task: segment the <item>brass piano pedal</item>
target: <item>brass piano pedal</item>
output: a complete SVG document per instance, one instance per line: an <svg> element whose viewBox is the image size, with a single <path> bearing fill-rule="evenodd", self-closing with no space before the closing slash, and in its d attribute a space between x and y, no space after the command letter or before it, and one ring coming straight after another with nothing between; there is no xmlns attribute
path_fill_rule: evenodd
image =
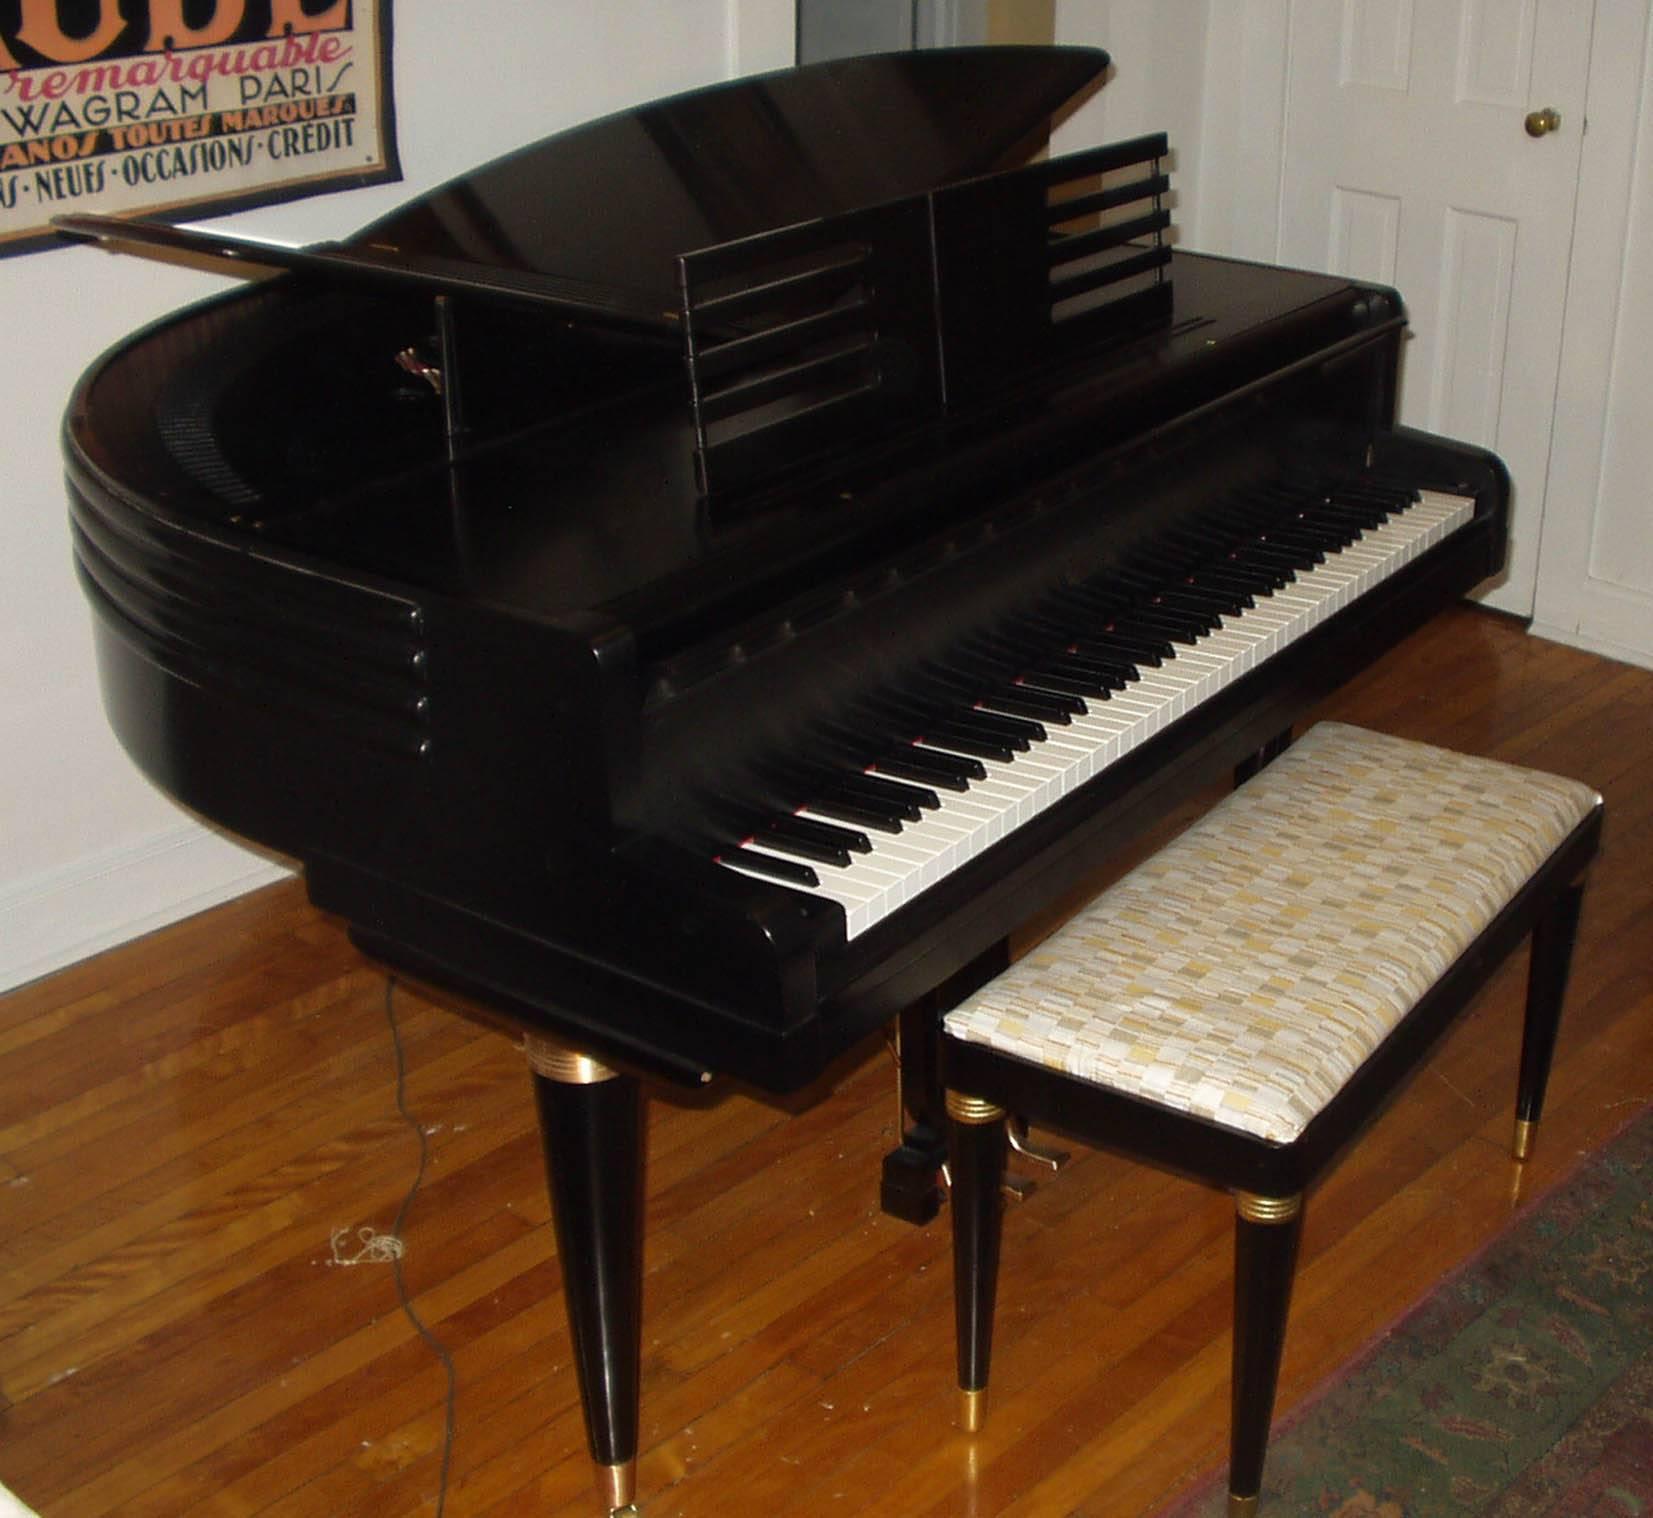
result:
<svg viewBox="0 0 1653 1518"><path fill-rule="evenodd" d="M1006 1173L1001 1183L1001 1194L1007 1203L1020 1203L1026 1201L1037 1189L1038 1183L1033 1179Z"/></svg>
<svg viewBox="0 0 1653 1518"><path fill-rule="evenodd" d="M1035 1163L1049 1168L1053 1173L1058 1172L1069 1162L1071 1156L1068 1151L1047 1148L1032 1141L1028 1135L1028 1126L1025 1119L1013 1116L1007 1122L1007 1134L1010 1147L1014 1152Z"/></svg>
<svg viewBox="0 0 1653 1518"><path fill-rule="evenodd" d="M1031 1179L1008 1174L1001 1180L1000 1195L1008 1202L1018 1203L1026 1200L1037 1188L1037 1182ZM950 1195L952 1186L951 1174L948 1165L944 1162L940 1168L939 1174L945 1192Z"/></svg>

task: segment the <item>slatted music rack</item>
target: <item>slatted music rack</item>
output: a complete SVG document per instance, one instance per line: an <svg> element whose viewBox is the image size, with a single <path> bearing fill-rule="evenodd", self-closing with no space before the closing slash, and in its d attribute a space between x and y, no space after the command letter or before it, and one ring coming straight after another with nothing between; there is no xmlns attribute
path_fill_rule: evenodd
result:
<svg viewBox="0 0 1653 1518"><path fill-rule="evenodd" d="M1170 317L1166 135L1155 134L684 254L678 265L699 485L708 495L750 489L831 453L851 449L1017 384L1029 373Z"/></svg>

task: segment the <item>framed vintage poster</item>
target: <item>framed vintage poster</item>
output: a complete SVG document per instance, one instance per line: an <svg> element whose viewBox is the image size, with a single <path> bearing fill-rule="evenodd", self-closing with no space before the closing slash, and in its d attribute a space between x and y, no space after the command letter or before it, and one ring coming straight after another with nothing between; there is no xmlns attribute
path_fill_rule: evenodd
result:
<svg viewBox="0 0 1653 1518"><path fill-rule="evenodd" d="M399 178L391 84L390 0L0 0L0 256L56 245L50 218L74 211L184 219Z"/></svg>

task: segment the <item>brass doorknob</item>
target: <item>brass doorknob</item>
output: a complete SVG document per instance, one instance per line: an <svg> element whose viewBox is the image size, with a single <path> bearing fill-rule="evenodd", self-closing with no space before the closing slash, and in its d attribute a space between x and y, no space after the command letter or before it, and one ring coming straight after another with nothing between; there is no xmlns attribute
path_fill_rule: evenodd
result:
<svg viewBox="0 0 1653 1518"><path fill-rule="evenodd" d="M1559 129L1561 122L1561 115L1552 107L1546 107L1526 114L1524 125L1528 135L1537 138Z"/></svg>

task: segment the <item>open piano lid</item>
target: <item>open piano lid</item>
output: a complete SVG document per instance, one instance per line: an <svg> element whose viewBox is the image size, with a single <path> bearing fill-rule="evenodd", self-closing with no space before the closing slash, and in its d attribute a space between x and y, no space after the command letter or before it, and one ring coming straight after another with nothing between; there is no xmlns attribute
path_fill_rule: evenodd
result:
<svg viewBox="0 0 1653 1518"><path fill-rule="evenodd" d="M551 275L644 295L670 309L679 305L675 259L690 250L919 193L1025 160L1047 135L1050 119L1108 67L1107 54L1084 48L994 47L856 57L743 79L654 102L554 135L457 178L359 233L350 244L485 266L510 273Z"/></svg>
<svg viewBox="0 0 1653 1518"><path fill-rule="evenodd" d="M185 229L97 214L60 215L53 222L64 234L154 253L181 252L319 276L326 281L488 296L625 331L677 341L680 299L675 260L689 251L910 196L1023 162L1047 137L1052 117L1107 69L1108 54L1089 48L988 47L856 57L732 81L635 107L541 140L446 183L344 241L295 248L206 229Z"/></svg>

